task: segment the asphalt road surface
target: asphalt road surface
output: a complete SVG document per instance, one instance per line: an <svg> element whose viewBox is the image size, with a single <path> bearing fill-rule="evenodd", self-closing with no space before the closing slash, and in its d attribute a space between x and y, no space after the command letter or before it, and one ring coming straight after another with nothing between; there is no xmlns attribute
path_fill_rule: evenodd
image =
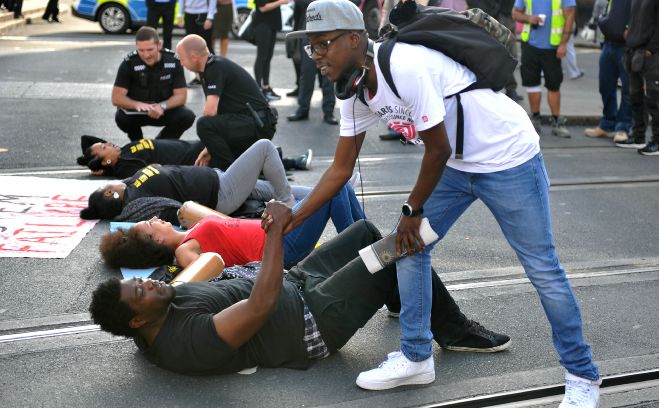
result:
<svg viewBox="0 0 659 408"><path fill-rule="evenodd" d="M66 259L0 258L0 405L5 407L32 406L237 406L287 407L292 406L372 407L441 406L462 399L563 384L563 373L551 342L551 333L535 293L490 213L478 202L469 209L435 250L433 264L466 314L491 329L509 334L514 341L510 350L494 354L458 353L435 350L437 382L425 387L407 387L381 392L364 392L353 383L359 372L376 366L398 343L398 323L381 310L340 352L305 371L259 368L255 374L202 377L188 377L170 373L148 364L130 341L103 334L90 324L87 308L91 292L99 282L120 273L103 265L97 251L99 237L108 230L108 224L101 221ZM659 399L656 371L659 367L658 327L659 285L659 160L614 147L609 140L591 140L581 136L583 128L572 127L572 139L557 139L544 132L540 141L552 183L551 200L555 243L583 312L584 334L605 377L621 376L622 380L605 383L601 406L657 406ZM91 179L88 173L75 165L81 134L93 134L122 145L129 140L115 127L110 93L117 66L134 45L132 35L110 36L102 34L97 25L68 16L64 25L32 24L0 38L0 174L28 175L53 178ZM378 130L369 131L359 160L363 186L358 189L368 217L384 231L390 231L417 173L422 152L419 148L378 140ZM273 104L280 110L280 123L274 140L289 156L313 149L315 159L311 171L298 171L293 174L295 184L313 185L331 161L339 128L323 124L319 91L315 93L310 121L289 124L284 117L295 112L296 100L287 97ZM596 81L598 50L579 50L580 63L587 73L586 79L565 84L564 113L598 113ZM294 86L292 65L279 42L273 58L271 83L282 96ZM232 41L228 56L251 71L256 49L248 44ZM549 395L529 394L517 406L556 406L561 397L549 391ZM198 113L204 103L201 89L191 89L188 96L189 106ZM649 376L630 380L629 374L647 371ZM183 139L195 140L194 127L186 132ZM330 225L325 232L323 241L336 234ZM491 402L465 406L490 406Z"/></svg>

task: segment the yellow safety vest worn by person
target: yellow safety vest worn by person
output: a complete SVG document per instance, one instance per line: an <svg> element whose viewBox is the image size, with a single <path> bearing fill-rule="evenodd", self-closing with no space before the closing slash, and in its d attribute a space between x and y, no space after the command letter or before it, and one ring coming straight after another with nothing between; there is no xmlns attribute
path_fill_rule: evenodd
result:
<svg viewBox="0 0 659 408"><path fill-rule="evenodd" d="M560 45L563 33L563 29L565 25L565 18L563 14L562 0L552 0L551 32L550 37L550 44L553 46L558 46ZM524 24L521 36L522 42L528 42L531 28L531 24ZM533 15L532 6L532 0L525 0L526 7L525 11L527 15Z"/></svg>

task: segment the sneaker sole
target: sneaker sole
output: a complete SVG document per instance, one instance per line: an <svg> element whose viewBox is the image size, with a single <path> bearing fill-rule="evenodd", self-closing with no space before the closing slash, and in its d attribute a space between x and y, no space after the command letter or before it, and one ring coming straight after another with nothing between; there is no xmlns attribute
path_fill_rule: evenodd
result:
<svg viewBox="0 0 659 408"><path fill-rule="evenodd" d="M624 144L616 143L616 146L622 148L641 149L645 147L647 145L645 144Z"/></svg>
<svg viewBox="0 0 659 408"><path fill-rule="evenodd" d="M490 353L499 352L508 349L512 344L512 340L510 340L505 343L495 347L485 348L458 347L454 346L443 346L440 348L451 351L464 352L473 352Z"/></svg>
<svg viewBox="0 0 659 408"><path fill-rule="evenodd" d="M659 155L659 151L657 152L638 152L642 155L647 156L652 156Z"/></svg>
<svg viewBox="0 0 659 408"><path fill-rule="evenodd" d="M435 381L435 373L434 372L421 374L404 379L398 379L381 382L375 382L362 380L358 377L355 383L361 388L369 390L385 390L406 385L424 385L429 384Z"/></svg>

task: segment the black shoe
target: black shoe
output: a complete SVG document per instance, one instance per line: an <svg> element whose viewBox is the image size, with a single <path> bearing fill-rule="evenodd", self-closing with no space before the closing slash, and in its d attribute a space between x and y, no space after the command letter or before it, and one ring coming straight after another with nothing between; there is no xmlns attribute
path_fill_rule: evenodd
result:
<svg viewBox="0 0 659 408"><path fill-rule="evenodd" d="M523 97L518 94L515 89L510 89L506 91L506 96L507 96L511 99L516 102L519 102L523 100Z"/></svg>
<svg viewBox="0 0 659 408"><path fill-rule="evenodd" d="M618 147L625 148L642 149L646 146L644 139L632 137L630 136L627 140L622 142L616 143L617 148Z"/></svg>
<svg viewBox="0 0 659 408"><path fill-rule="evenodd" d="M311 162L313 157L313 153L311 149L308 149L307 153L296 158L295 161L295 168L301 170L309 170L311 165Z"/></svg>
<svg viewBox="0 0 659 408"><path fill-rule="evenodd" d="M659 143L657 143L653 141L652 141L648 143L647 142L646 146L638 150L639 154L647 156L650 156L659 155Z"/></svg>
<svg viewBox="0 0 659 408"><path fill-rule="evenodd" d="M404 138L405 137L401 134L396 132L390 131L385 134L383 134L379 135L380 140L388 141L389 140L403 140Z"/></svg>
<svg viewBox="0 0 659 408"><path fill-rule="evenodd" d="M272 88L263 88L262 90L263 94L266 98L269 101L273 101L280 100L281 98L281 96L280 96L273 91Z"/></svg>
<svg viewBox="0 0 659 408"><path fill-rule="evenodd" d="M55 17L51 19L50 22L53 23L61 23L61 19L60 21L57 17Z"/></svg>
<svg viewBox="0 0 659 408"><path fill-rule="evenodd" d="M298 97L299 95L299 89L297 86L295 89L287 93L286 94L287 97Z"/></svg>
<svg viewBox="0 0 659 408"><path fill-rule="evenodd" d="M200 85L201 85L201 81L199 79L195 78L194 78L187 84L187 87L192 88L196 87Z"/></svg>
<svg viewBox="0 0 659 408"><path fill-rule="evenodd" d="M440 344L441 348L453 351L480 352L498 352L506 349L512 344L510 337L506 335L496 333L485 328L478 323L472 320L468 320L466 324L466 333L463 337L448 344Z"/></svg>
<svg viewBox="0 0 659 408"><path fill-rule="evenodd" d="M296 112L296 113L287 117L287 120L293 122L307 120L309 119L309 117L308 113L304 113Z"/></svg>
<svg viewBox="0 0 659 408"><path fill-rule="evenodd" d="M45 16L43 16L40 18L46 21L49 22L49 18L48 17L44 15Z"/></svg>
<svg viewBox="0 0 659 408"><path fill-rule="evenodd" d="M327 113L329 114L325 114L324 117L323 121L328 124L333 125L338 125L339 123L339 122L335 117L333 113Z"/></svg>

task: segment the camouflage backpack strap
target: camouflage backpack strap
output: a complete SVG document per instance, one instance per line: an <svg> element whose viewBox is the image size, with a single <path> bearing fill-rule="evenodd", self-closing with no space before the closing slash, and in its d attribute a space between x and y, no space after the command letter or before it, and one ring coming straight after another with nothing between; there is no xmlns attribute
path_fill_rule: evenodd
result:
<svg viewBox="0 0 659 408"><path fill-rule="evenodd" d="M515 43L516 40L514 34L505 26L499 22L493 17L478 8L471 8L460 13L465 15L469 20L483 28L486 31L493 37L503 44L509 49L511 45Z"/></svg>

